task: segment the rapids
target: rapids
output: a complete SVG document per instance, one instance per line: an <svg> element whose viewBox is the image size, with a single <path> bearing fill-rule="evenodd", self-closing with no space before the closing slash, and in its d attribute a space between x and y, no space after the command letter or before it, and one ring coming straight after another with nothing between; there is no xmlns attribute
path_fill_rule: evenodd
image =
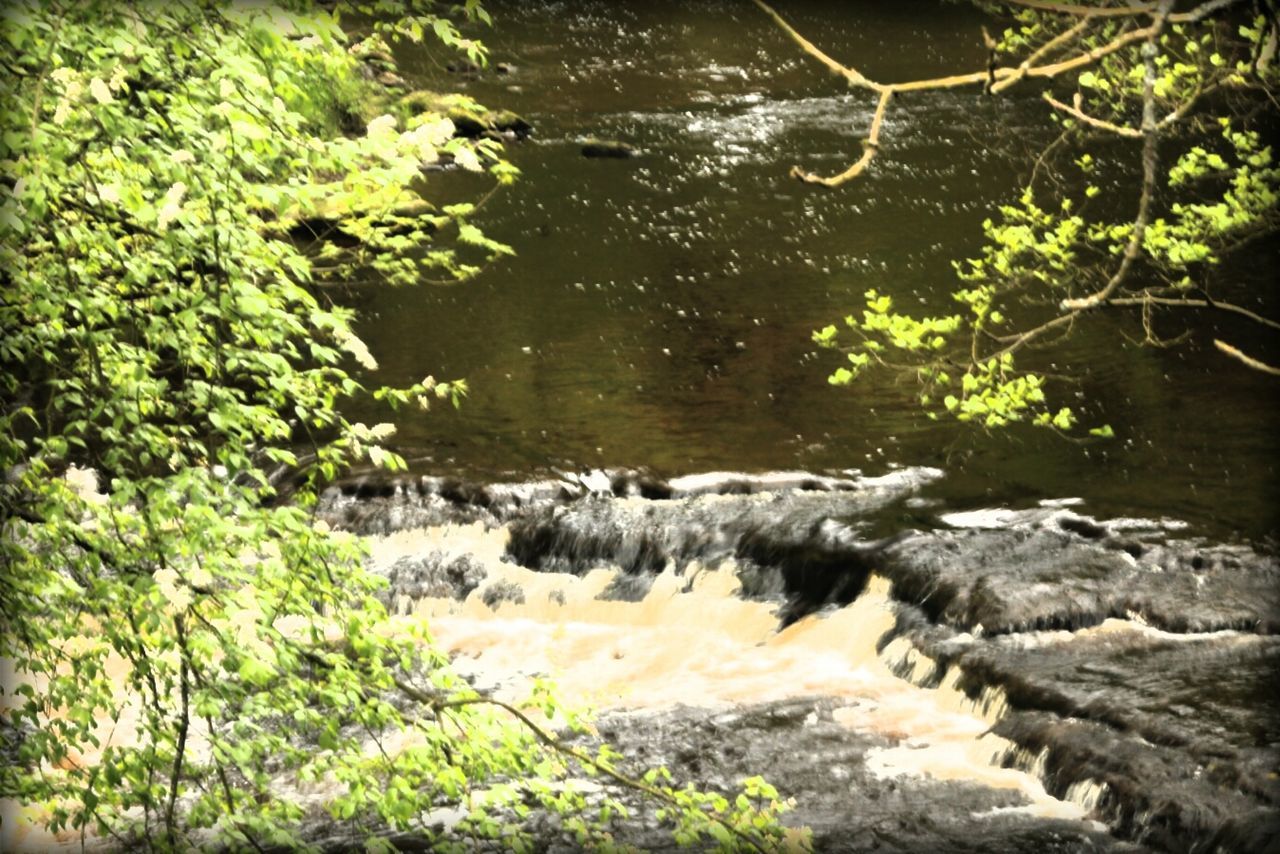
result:
<svg viewBox="0 0 1280 854"><path fill-rule="evenodd" d="M794 820L814 827L821 850L1025 850L1032 846L1063 850L1263 851L1275 842L1280 822L1276 722L1270 692L1280 655L1280 565L1270 554L1184 537L1177 522L1090 518L1061 500L1028 510L946 513L920 506L918 491L942 472L901 468L883 477L716 473L664 480L627 471L595 471L536 482L481 485L428 477L352 481L330 490L322 502L322 518L370 537L372 568L388 576L392 611L423 614L459 669L484 689L514 700L535 677L552 677L567 701L597 709L602 733L645 761L662 761L704 785L725 786L759 771L799 804Z"/></svg>

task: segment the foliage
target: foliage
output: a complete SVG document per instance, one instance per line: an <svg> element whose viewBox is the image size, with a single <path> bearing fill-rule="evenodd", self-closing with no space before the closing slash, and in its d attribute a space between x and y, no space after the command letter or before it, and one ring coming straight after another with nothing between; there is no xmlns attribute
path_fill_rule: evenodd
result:
<svg viewBox="0 0 1280 854"><path fill-rule="evenodd" d="M1277 121L1276 19L1246 13L1240 4L1210 3L1177 11L1167 2L1129 8L1011 1L978 4L1011 22L998 39L990 39L990 72L896 86L924 89L982 82L993 93L1036 77L1053 81L1042 94L1061 133L1037 160L1019 197L981 224L986 241L978 257L956 264L955 314L923 319L892 310L888 297L868 291L862 318L845 317L846 333L831 325L812 334L817 345L845 351L848 361L829 376L832 385L846 385L873 367L912 375L921 385L920 401L930 418L945 416L994 428L1021 421L1065 431L1077 424L1078 412L1049 402L1047 375L1021 367L1022 353L1056 338L1101 309L1141 310L1145 344L1166 345L1155 329L1156 310L1218 310L1274 328L1278 324L1215 294L1214 269L1225 255L1280 225L1280 167L1265 137ZM1220 341L1219 349L1259 369L1280 372ZM1105 425L1089 431L1098 436L1112 435Z"/></svg>
<svg viewBox="0 0 1280 854"><path fill-rule="evenodd" d="M352 137L333 134L376 93L359 80L336 16L304 5L13 3L5 11L6 73L0 139L0 261L6 273L0 342L0 525L0 655L16 667L0 721L7 761L0 775L0 795L19 800L54 833L91 834L147 849L307 847L299 823L314 800L377 850L386 832L418 832L443 849L485 836L517 851L532 845L521 819L534 806L560 813L583 844L607 845L620 802L608 797L599 815L587 815L579 776L601 772L658 800L682 842L767 847L780 839L782 802L759 780L738 801L623 775L613 753L567 748L545 726L587 727L542 689L529 700L538 715L482 697L452 673L420 622L388 619L358 540L329 530L312 515L318 490L354 460L403 469L401 457L382 447L392 428L349 422L340 405L355 394L426 409L435 398L457 402L466 385L426 378L407 389L367 387L376 362L354 331L354 312L330 302L316 280L318 266L371 264L392 282L415 280L425 267L465 277L474 264L440 242L445 231L484 255L505 251L468 222L471 205L447 207L424 224L393 211L424 165L450 153L462 168L486 169L501 183L514 175L495 145L453 140L447 120L431 115L402 130L393 117L374 117ZM454 18L486 19L470 0L460 12L382 2L363 4L383 36L427 37L483 59L480 45L459 35ZM340 193L356 249L282 240L283 229ZM434 807L460 804L466 809L452 836L441 837L423 818ZM282 501L276 484L283 473L293 482L292 501Z"/></svg>

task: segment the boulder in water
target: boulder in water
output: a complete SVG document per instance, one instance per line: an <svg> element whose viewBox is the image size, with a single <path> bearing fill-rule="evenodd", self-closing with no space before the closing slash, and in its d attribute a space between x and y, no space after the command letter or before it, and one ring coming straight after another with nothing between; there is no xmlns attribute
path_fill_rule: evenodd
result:
<svg viewBox="0 0 1280 854"><path fill-rule="evenodd" d="M638 153L637 149L625 142L591 138L584 142L581 151L583 156L590 158L606 158L623 159L635 157Z"/></svg>

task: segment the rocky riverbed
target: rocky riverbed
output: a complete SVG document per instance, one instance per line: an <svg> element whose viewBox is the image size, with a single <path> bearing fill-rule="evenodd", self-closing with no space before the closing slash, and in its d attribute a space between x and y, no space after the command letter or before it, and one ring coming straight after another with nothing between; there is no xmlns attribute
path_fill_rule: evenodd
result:
<svg viewBox="0 0 1280 854"><path fill-rule="evenodd" d="M1025 509L946 513L917 496L921 486L943 475L933 469L901 469L883 477L716 473L666 480L626 471L569 474L536 482L482 485L432 477L349 481L325 494L321 514L331 524L371 536L374 567L389 576L392 607L429 614L434 633L479 686L516 697L531 677L551 675L568 699L598 708L600 735L643 764L667 764L679 777L726 790L746 775L761 773L798 804L791 821L813 827L818 850L959 851L1092 850L1267 851L1280 844L1280 792L1274 688L1280 661L1280 562L1258 549L1185 538L1174 520L1092 519L1067 500ZM621 836L650 849L665 844L652 827L634 823Z"/></svg>

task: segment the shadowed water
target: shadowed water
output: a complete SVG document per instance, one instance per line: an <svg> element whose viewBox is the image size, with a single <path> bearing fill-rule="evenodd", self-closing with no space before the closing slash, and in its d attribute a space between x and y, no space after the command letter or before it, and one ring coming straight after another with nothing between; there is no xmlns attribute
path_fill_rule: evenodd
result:
<svg viewBox="0 0 1280 854"><path fill-rule="evenodd" d="M952 261L979 251L982 219L1013 197L1034 153L1052 131L1036 91L1019 89L994 100L967 90L901 96L887 119L884 151L864 178L836 192L806 186L786 177L793 163L827 174L843 169L858 152L874 104L809 61L748 2L491 3L496 25L484 38L508 72L449 73L438 55L406 50L400 58L413 85L462 91L488 104L517 110L535 125L531 139L507 147L524 177L485 206L475 220L518 252L466 285L390 290L373 286L356 294L383 382L465 376L473 389L460 412L401 413L398 440L416 471L491 479L600 466L646 467L663 476L713 469L885 470L891 464L939 466L949 474L930 491L954 509L1078 496L1097 514L1182 518L1203 532L1256 539L1276 531L1274 382L1201 348L1143 349L1138 316L1109 315L1090 320L1069 341L1029 358L1029 364L1080 378L1053 385L1059 400L1079 407L1085 424L1112 423L1117 439L1080 445L1026 427L995 436L923 418L911 379L877 374L839 391L825 383L839 356L814 350L809 333L859 308L863 292L876 287L910 310L951 312ZM835 55L855 61L871 76L888 81L982 67L979 15L963 5L909 2L863 10L836 4L788 3L782 11ZM1222 273L1251 308L1277 274L1275 249L1259 245L1245 262ZM488 186L484 178L460 173L432 173L430 195L438 199L472 198ZM586 159L579 153L584 137L624 140L641 151L635 159ZM1231 322L1207 330L1267 353L1268 342ZM1184 315L1159 318L1167 335L1208 320Z"/></svg>

